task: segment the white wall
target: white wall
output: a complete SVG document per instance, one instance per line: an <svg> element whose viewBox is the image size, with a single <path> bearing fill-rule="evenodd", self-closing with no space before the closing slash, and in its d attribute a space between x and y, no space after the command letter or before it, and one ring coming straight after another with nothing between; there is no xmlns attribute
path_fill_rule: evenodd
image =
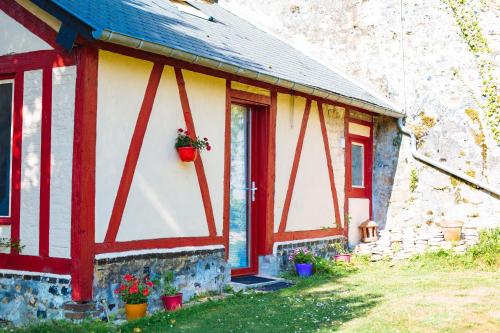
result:
<svg viewBox="0 0 500 333"><path fill-rule="evenodd" d="M13 54L36 51L39 50L49 50L53 48L44 41L32 33L23 26L2 11L0 9L0 56L8 54Z"/></svg>
<svg viewBox="0 0 500 333"><path fill-rule="evenodd" d="M23 114L22 139L21 192L20 227L20 242L24 247L23 254L30 255L38 255L39 251L40 184L41 138L42 102L42 70L36 70L25 72L24 77Z"/></svg>
<svg viewBox="0 0 500 333"><path fill-rule="evenodd" d="M328 169L317 104L314 101L312 104L302 150L288 216L287 231L312 230L335 226L335 213Z"/></svg>
<svg viewBox="0 0 500 333"><path fill-rule="evenodd" d="M96 152L96 187L95 210L95 236L96 242L103 242L109 222L113 206L132 135L145 92L148 80L152 67L152 63L118 55L108 52L100 51L99 56L98 79L97 131Z"/></svg>
<svg viewBox="0 0 500 333"><path fill-rule="evenodd" d="M49 256L56 257L70 258L71 230L72 163L73 159L73 140L75 101L76 66L53 68L52 101L51 144L51 169L50 212L49 247Z"/></svg>
<svg viewBox="0 0 500 333"><path fill-rule="evenodd" d="M278 231L287 192L290 175L294 159L297 142L299 135L306 102L305 98L288 95L289 94L278 94L277 105L276 136L276 154L275 177L275 204L274 211L275 217L274 232Z"/></svg>
<svg viewBox="0 0 500 333"><path fill-rule="evenodd" d="M370 208L370 200L362 198L349 198L349 215L350 217L348 235L349 245L357 245L360 241L361 234L359 230L359 225L369 219L370 215L369 206Z"/></svg>
<svg viewBox="0 0 500 333"><path fill-rule="evenodd" d="M163 71L125 208L116 241L124 241L175 237L208 236L207 220L194 164L181 162L174 147L178 127L185 128L185 123L173 67L166 66ZM96 242L103 242L106 233L129 146L153 63L103 51L99 55L96 176ZM210 152L203 152L202 156L218 234L222 235L224 157L225 80L187 71L183 71L189 101L197 133L201 137L208 137L213 147Z"/></svg>

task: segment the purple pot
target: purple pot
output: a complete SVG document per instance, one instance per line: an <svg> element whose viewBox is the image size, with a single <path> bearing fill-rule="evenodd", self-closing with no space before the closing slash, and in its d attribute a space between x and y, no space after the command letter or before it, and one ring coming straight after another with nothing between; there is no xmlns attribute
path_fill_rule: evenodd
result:
<svg viewBox="0 0 500 333"><path fill-rule="evenodd" d="M298 263L296 264L295 265L296 271L299 277L308 277L312 275L313 269L313 264L309 263Z"/></svg>

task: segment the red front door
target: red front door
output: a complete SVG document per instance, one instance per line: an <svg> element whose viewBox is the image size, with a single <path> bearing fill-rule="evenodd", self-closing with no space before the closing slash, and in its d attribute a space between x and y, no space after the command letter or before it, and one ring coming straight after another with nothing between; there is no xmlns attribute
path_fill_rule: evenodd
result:
<svg viewBox="0 0 500 333"><path fill-rule="evenodd" d="M231 111L231 150L230 195L229 262L231 264L233 276L239 275L258 274L258 245L264 238L263 232L264 228L260 227L265 222L265 176L267 161L267 106L241 104L232 104Z"/></svg>

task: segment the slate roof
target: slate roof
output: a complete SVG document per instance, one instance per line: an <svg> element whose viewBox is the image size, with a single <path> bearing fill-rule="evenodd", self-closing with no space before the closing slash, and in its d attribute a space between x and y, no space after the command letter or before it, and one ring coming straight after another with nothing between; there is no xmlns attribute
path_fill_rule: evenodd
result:
<svg viewBox="0 0 500 333"><path fill-rule="evenodd" d="M363 101L394 111L399 112L387 101L374 95L352 81L312 59L284 42L268 34L218 5L194 1L187 2L215 20L211 21L182 12L168 0L51 0L57 5L94 29L94 36L99 36L102 31L106 30L176 49L210 59L241 67L245 69L328 91L333 93Z"/></svg>

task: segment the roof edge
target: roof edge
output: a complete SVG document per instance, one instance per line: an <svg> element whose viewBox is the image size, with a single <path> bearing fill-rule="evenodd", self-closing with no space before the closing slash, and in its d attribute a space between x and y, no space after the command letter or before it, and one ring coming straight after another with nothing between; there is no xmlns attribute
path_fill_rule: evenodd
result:
<svg viewBox="0 0 500 333"><path fill-rule="evenodd" d="M203 57L190 53L119 33L106 29L92 33L94 38L106 42L140 50L165 56L210 68L256 80L299 92L310 95L364 109L379 114L401 119L405 115L400 111L382 106L358 99L346 96L320 88L310 86L262 73L250 70L224 62Z"/></svg>

